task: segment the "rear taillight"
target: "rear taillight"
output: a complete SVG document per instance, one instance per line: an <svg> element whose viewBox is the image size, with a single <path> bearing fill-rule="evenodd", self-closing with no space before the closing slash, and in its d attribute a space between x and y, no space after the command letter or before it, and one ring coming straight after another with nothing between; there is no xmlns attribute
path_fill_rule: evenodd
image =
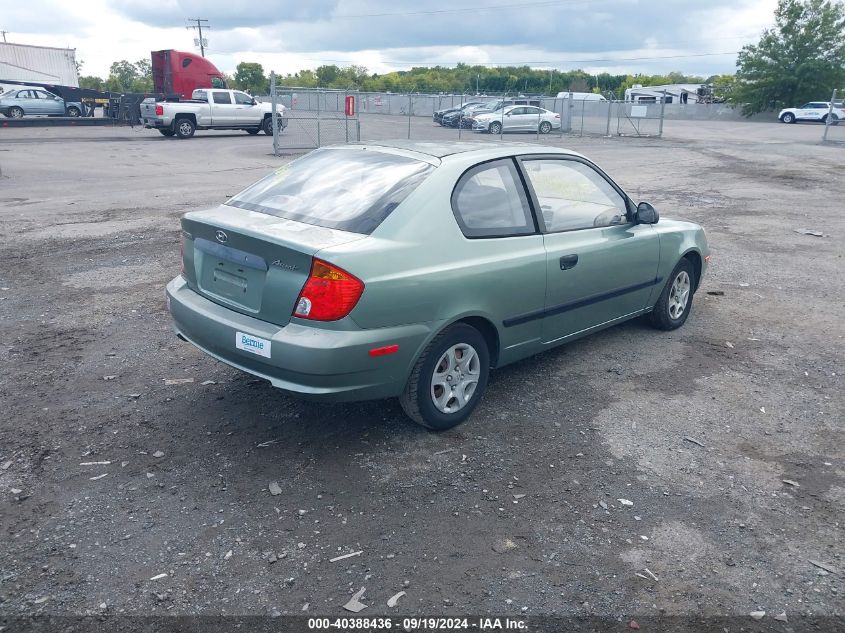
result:
<svg viewBox="0 0 845 633"><path fill-rule="evenodd" d="M341 319L350 313L357 303L364 289L364 283L349 273L322 260L314 259L312 265L309 277L298 298L293 315L305 319L324 321L329 321Z"/></svg>
<svg viewBox="0 0 845 633"><path fill-rule="evenodd" d="M160 104L156 104L155 107L155 115L158 116L162 116L164 112L163 106Z"/></svg>

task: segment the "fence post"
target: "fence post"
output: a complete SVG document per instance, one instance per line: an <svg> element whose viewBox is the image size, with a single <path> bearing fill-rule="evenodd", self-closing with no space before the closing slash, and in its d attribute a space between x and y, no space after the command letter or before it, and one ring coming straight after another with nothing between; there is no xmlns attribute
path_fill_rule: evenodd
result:
<svg viewBox="0 0 845 633"><path fill-rule="evenodd" d="M349 144L349 131L348 127L349 117L347 108L347 104L348 90L344 90L344 110L345 118L344 116L345 124L345 142ZM356 109L357 112L357 106Z"/></svg>
<svg viewBox="0 0 845 633"><path fill-rule="evenodd" d="M827 115L825 119L825 125L823 135L823 142L826 142L828 133L828 129L831 123L832 117L833 105L836 99L837 91L838 90L834 89L831 98L829 105L829 110Z"/></svg>
<svg viewBox="0 0 845 633"><path fill-rule="evenodd" d="M573 93L571 88L568 93L567 106L567 131L572 132L572 117L574 106L573 97Z"/></svg>
<svg viewBox="0 0 845 633"><path fill-rule="evenodd" d="M460 141L462 137L463 111L463 92L461 95L460 104L459 118L458 133L458 137Z"/></svg>
<svg viewBox="0 0 845 633"><path fill-rule="evenodd" d="M411 137L411 116L412 100L412 96L409 91L408 100L408 110L407 114L408 118L408 129L407 138L410 139Z"/></svg>
<svg viewBox="0 0 845 633"><path fill-rule="evenodd" d="M317 97L317 148L321 147L321 113L320 104L321 98L320 100L321 95L318 90Z"/></svg>
<svg viewBox="0 0 845 633"><path fill-rule="evenodd" d="M667 91L663 89L663 95L661 103L660 116L658 136L660 138L662 138L664 121L665 110Z"/></svg>
<svg viewBox="0 0 845 633"><path fill-rule="evenodd" d="M270 80L271 106L271 121L273 133L273 150L274 156L278 156L278 121L277 102L276 79L275 71L271 71Z"/></svg>
<svg viewBox="0 0 845 633"><path fill-rule="evenodd" d="M606 130L606 137L610 137L611 116L612 112L613 102L612 97L608 102L607 110L608 109L607 115Z"/></svg>
<svg viewBox="0 0 845 633"><path fill-rule="evenodd" d="M537 130L536 136L536 140L539 141L540 133L541 114L543 109L542 106L538 108ZM542 100L540 100L540 102L542 105Z"/></svg>

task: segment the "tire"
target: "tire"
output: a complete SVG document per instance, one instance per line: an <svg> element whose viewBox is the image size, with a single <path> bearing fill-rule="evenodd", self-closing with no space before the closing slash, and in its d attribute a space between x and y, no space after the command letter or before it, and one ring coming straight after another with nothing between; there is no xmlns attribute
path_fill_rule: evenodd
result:
<svg viewBox="0 0 845 633"><path fill-rule="evenodd" d="M490 134L498 135L502 133L502 124L499 122L494 122L490 124L489 129Z"/></svg>
<svg viewBox="0 0 845 633"><path fill-rule="evenodd" d="M666 284L657 301L650 316L651 324L658 329L669 331L681 327L687 319L692 308L694 289L694 271L691 263L688 259L682 258L669 277Z"/></svg>
<svg viewBox="0 0 845 633"><path fill-rule="evenodd" d="M549 121L544 121L540 123L539 129L539 133L542 134L546 134L550 133L552 129L552 125Z"/></svg>
<svg viewBox="0 0 845 633"><path fill-rule="evenodd" d="M832 115L830 122L830 125L838 125L839 121L838 117L836 115ZM822 118L821 120L822 124L827 124L827 122L829 115L825 114Z"/></svg>
<svg viewBox="0 0 845 633"><path fill-rule="evenodd" d="M256 135L261 131L260 128L247 128L245 131L251 135Z"/></svg>
<svg viewBox="0 0 845 633"><path fill-rule="evenodd" d="M183 139L191 138L194 134L196 129L196 124L190 119L186 118L182 118L175 121L175 133L178 138Z"/></svg>
<svg viewBox="0 0 845 633"><path fill-rule="evenodd" d="M454 427L467 419L481 399L489 377L490 358L487 343L479 331L469 325L458 323L440 332L429 344L416 362L400 399L401 407L411 419L429 429L440 431ZM468 363L458 375L448 367L450 356L452 364L458 359ZM470 396L462 402L460 396L470 390ZM440 394L440 405L435 402L436 394ZM457 396L454 387L459 387Z"/></svg>
<svg viewBox="0 0 845 633"><path fill-rule="evenodd" d="M23 109L17 106L12 106L8 111L7 117L12 118L17 118L15 119L23 118L24 114Z"/></svg>
<svg viewBox="0 0 845 633"><path fill-rule="evenodd" d="M80 110L76 107L72 106L67 108L67 113L66 111L67 116L76 118L80 116L81 114Z"/></svg>
<svg viewBox="0 0 845 633"><path fill-rule="evenodd" d="M175 134L174 130L169 128L159 128L158 130L160 134L161 134L166 137L173 137Z"/></svg>
<svg viewBox="0 0 845 633"><path fill-rule="evenodd" d="M268 115L264 120L261 127L265 134L272 136L273 132L272 125L272 117ZM281 132L286 128L286 124L282 117L278 115L278 122L277 124L279 132Z"/></svg>
<svg viewBox="0 0 845 633"><path fill-rule="evenodd" d="M784 123L790 124L795 123L796 119L795 115L791 113L786 113L781 117L781 121Z"/></svg>

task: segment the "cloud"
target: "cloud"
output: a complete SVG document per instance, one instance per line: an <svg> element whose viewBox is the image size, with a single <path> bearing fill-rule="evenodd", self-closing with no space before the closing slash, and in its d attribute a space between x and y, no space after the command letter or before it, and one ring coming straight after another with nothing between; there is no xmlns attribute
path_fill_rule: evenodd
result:
<svg viewBox="0 0 845 633"><path fill-rule="evenodd" d="M535 67L580 68L593 72L661 72L676 70L705 75L734 70L735 53L743 44L756 40L762 28L771 23L776 0L660 0L487 0L454 0L437 4L406 0L200 0L88 0L84 3L61 3L57 0L33 0L3 8L3 28L13 31L12 42L77 47L77 57L85 61L84 74L106 75L112 60L149 58L149 51L165 48L192 50L195 33L186 29L186 18L199 17L210 20L208 57L223 71L232 72L239 61L257 61L282 74L327 63L362 64L378 74L417 65L468 63L531 65ZM696 57L692 55L719 52L729 55Z"/></svg>

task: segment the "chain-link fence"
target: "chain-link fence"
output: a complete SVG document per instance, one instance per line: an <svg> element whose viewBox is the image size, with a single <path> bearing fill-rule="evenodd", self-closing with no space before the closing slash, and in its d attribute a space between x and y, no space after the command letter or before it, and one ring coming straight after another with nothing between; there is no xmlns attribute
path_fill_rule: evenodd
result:
<svg viewBox="0 0 845 633"><path fill-rule="evenodd" d="M482 136L489 140L524 140L532 135L537 139L567 135L584 136L655 137L662 136L665 103L641 104L607 100L600 96L589 100L574 99L571 93L558 97L397 94L291 88L276 88L274 74L271 78L271 99L283 115L274 143L275 151L309 149L332 144L402 138L424 140L463 140ZM487 125L481 125L479 115L472 112L441 122L433 115L447 109L457 110L469 103L484 103L492 100L501 100L525 110L516 117L498 110L493 118L487 117ZM351 112L348 105L351 97L353 102Z"/></svg>

